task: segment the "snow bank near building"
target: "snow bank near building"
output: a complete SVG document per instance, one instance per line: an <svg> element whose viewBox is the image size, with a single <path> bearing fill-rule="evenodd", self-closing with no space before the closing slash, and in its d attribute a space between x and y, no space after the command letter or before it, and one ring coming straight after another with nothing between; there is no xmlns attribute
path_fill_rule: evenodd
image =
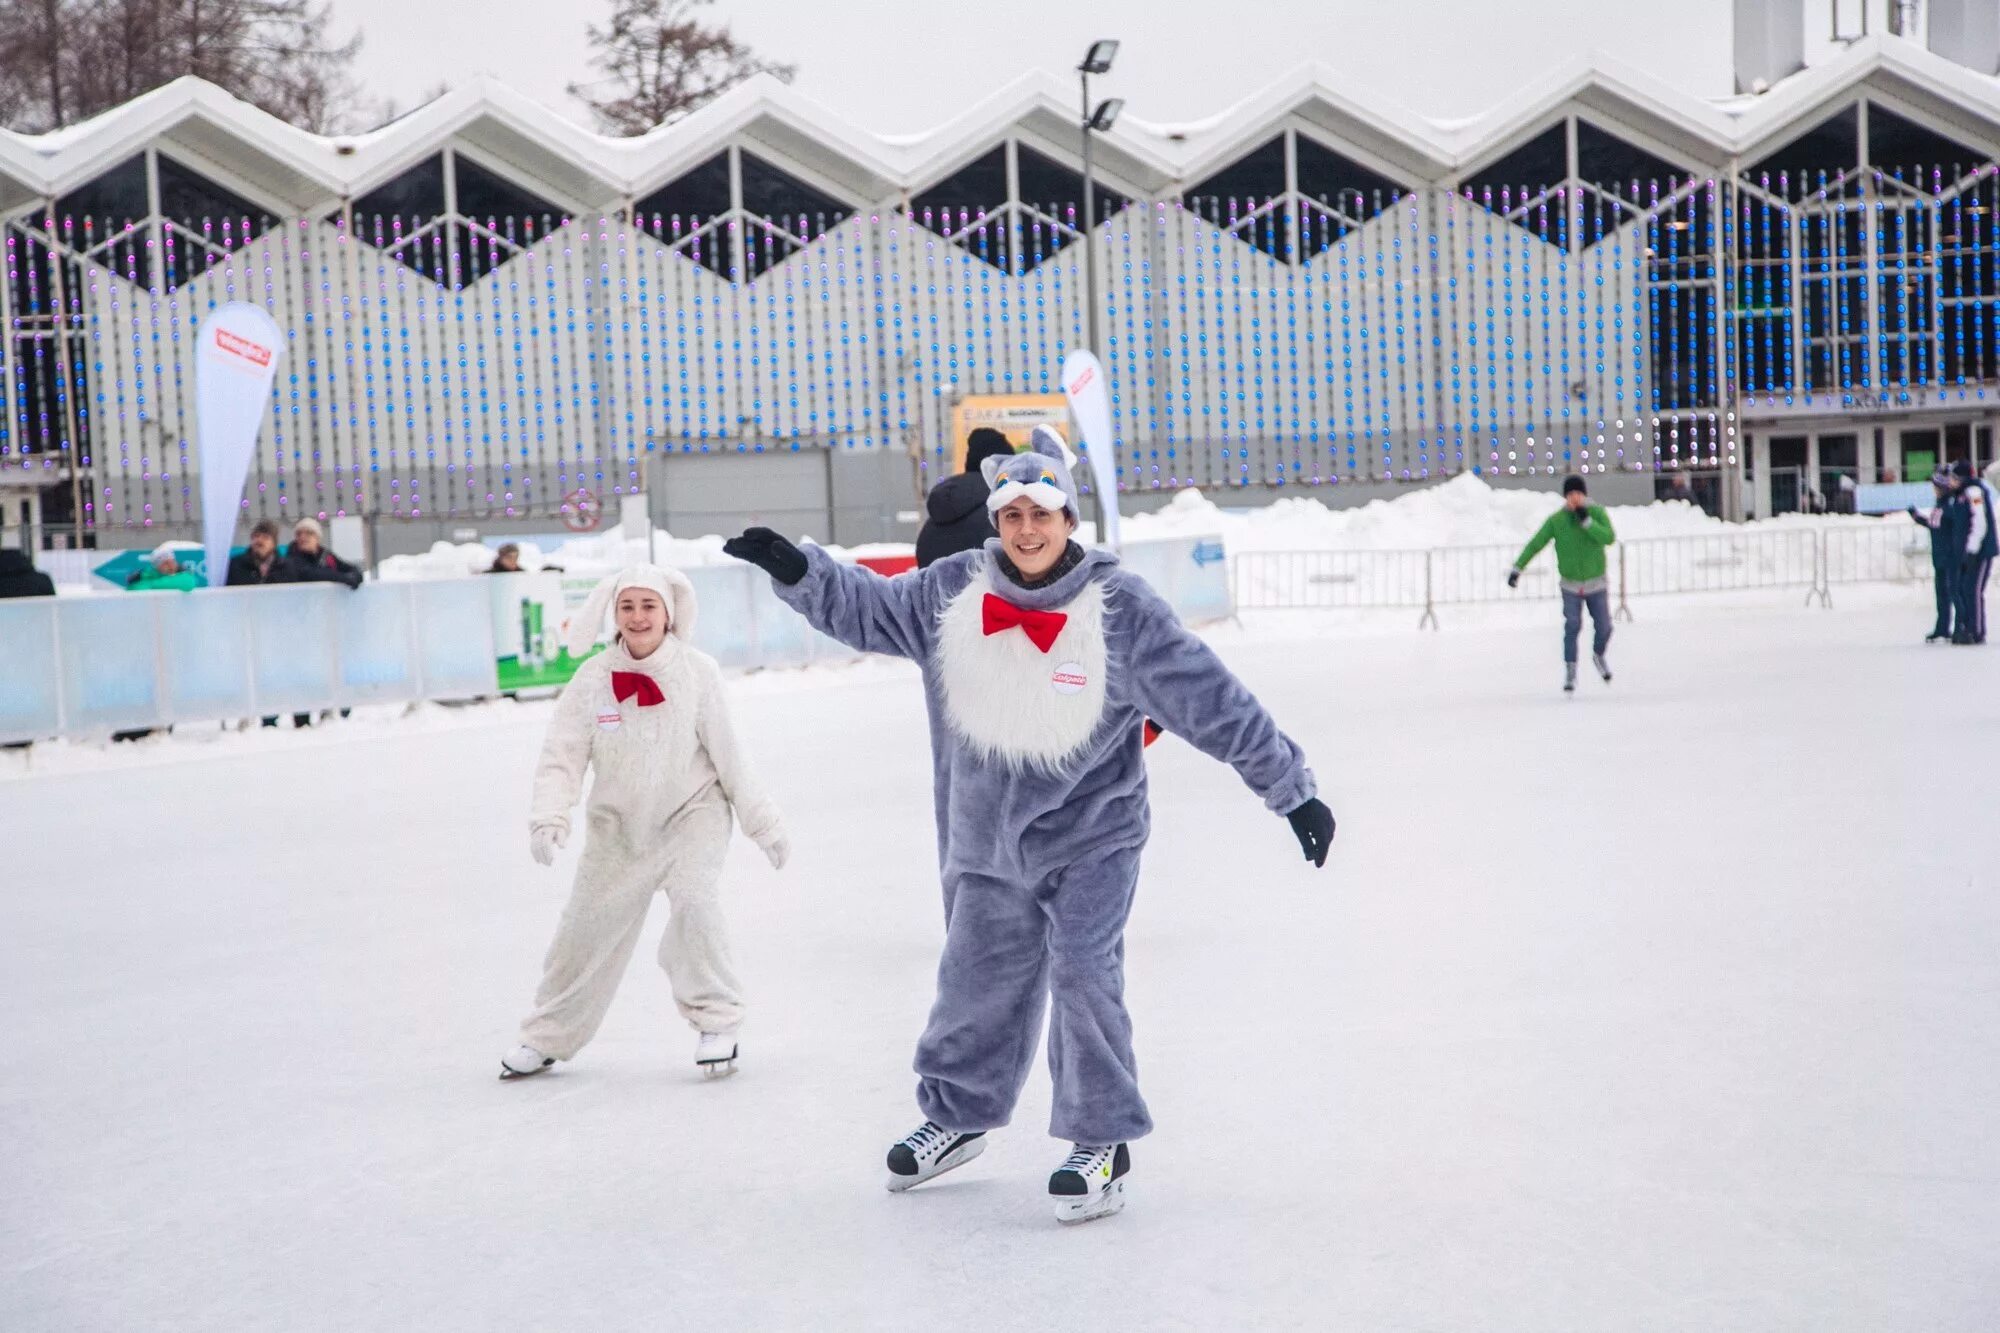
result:
<svg viewBox="0 0 2000 1333"><path fill-rule="evenodd" d="M1140 541L1170 537L1221 535L1229 551L1404 550L1522 543L1560 502L1551 492L1494 488L1473 474L1462 474L1443 483L1347 509L1331 509L1313 496L1286 497L1266 506L1242 509L1220 507L1198 490L1183 491L1165 509L1125 519L1125 540ZM1608 507L1620 539L1697 536L1785 527L1872 524L1882 520L1867 517L1786 515L1750 524L1729 525L1684 500Z"/></svg>
<svg viewBox="0 0 2000 1333"><path fill-rule="evenodd" d="M1522 543L1560 501L1551 492L1494 488L1475 475L1463 474L1442 483L1346 509L1331 509L1314 496L1290 496L1256 508L1223 507L1198 490L1181 491L1165 509L1124 519L1124 537L1129 542L1220 535L1231 552L1281 550L1408 550ZM1729 525L1683 500L1609 507L1616 531L1625 540L1882 522L1870 517L1792 514L1748 524ZM569 575L597 577L648 558L648 540L617 530L573 539L546 551L530 541L521 542L521 565L530 572L553 564ZM482 572L492 563L494 546L440 542L425 554L390 557L381 563L380 577L387 580L452 577ZM728 563L721 534L686 539L655 529L649 557L666 566L691 567ZM908 554L908 543L873 543L846 551L853 556ZM1078 535L1091 541L1088 524Z"/></svg>

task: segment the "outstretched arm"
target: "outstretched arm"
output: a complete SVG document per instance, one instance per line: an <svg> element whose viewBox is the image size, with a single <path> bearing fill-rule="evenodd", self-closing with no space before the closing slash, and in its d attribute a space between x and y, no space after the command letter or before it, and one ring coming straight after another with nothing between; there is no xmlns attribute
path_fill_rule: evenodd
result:
<svg viewBox="0 0 2000 1333"><path fill-rule="evenodd" d="M1133 626L1130 662L1135 703L1168 730L1233 768L1274 813L1288 815L1315 797L1317 785L1300 748L1280 730L1262 705L1201 639L1186 629L1163 599L1137 579L1122 580L1113 616L1129 617Z"/></svg>
<svg viewBox="0 0 2000 1333"><path fill-rule="evenodd" d="M839 563L816 545L800 549L769 529L754 528L724 544L727 552L770 572L778 598L801 613L818 630L859 651L919 659L927 655L931 640L934 615L928 595L930 572L926 569L888 578L862 566Z"/></svg>
<svg viewBox="0 0 2000 1333"><path fill-rule="evenodd" d="M1524 569L1545 546L1553 539L1556 516L1551 516L1536 532L1530 539L1514 563L1514 569Z"/></svg>

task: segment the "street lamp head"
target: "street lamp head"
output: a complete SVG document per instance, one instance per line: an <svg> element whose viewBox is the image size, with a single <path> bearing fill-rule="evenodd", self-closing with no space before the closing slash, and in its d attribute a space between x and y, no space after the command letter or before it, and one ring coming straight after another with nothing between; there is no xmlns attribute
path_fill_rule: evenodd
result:
<svg viewBox="0 0 2000 1333"><path fill-rule="evenodd" d="M1120 44L1116 39L1100 39L1093 44L1077 69L1086 74L1103 74L1109 71Z"/></svg>
<svg viewBox="0 0 2000 1333"><path fill-rule="evenodd" d="M1090 130L1098 132L1106 132L1111 129L1124 105L1124 98L1111 98L1101 102L1091 115L1088 124Z"/></svg>

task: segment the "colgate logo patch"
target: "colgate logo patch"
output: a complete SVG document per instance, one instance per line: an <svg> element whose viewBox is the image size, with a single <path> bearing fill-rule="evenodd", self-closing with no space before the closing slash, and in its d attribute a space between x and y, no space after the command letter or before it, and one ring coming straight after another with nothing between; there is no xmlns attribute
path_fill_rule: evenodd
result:
<svg viewBox="0 0 2000 1333"><path fill-rule="evenodd" d="M1085 689L1088 683L1088 678L1081 664L1069 661L1057 667L1051 678L1051 686L1054 691L1061 694L1074 695Z"/></svg>
<svg viewBox="0 0 2000 1333"><path fill-rule="evenodd" d="M215 343L219 350L234 356L261 369L270 366L273 354L272 350L233 333L225 328L216 328L215 333Z"/></svg>

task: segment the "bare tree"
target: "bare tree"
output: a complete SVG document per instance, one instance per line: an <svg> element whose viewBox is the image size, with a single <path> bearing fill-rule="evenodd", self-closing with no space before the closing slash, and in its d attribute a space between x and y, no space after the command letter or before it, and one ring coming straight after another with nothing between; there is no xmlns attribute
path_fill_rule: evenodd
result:
<svg viewBox="0 0 2000 1333"><path fill-rule="evenodd" d="M591 63L606 76L590 84L571 83L568 91L588 104L608 131L636 136L685 114L761 71L789 82L796 67L763 61L724 27L704 27L694 12L713 0L614 0L614 10L606 27L590 26L587 33L596 53Z"/></svg>
<svg viewBox="0 0 2000 1333"><path fill-rule="evenodd" d="M323 132L337 128L356 98L350 70L361 40L358 34L338 45L329 41L330 6L321 0L0 0L0 110L9 125L36 133L85 119L183 75L197 75L292 123Z"/></svg>

